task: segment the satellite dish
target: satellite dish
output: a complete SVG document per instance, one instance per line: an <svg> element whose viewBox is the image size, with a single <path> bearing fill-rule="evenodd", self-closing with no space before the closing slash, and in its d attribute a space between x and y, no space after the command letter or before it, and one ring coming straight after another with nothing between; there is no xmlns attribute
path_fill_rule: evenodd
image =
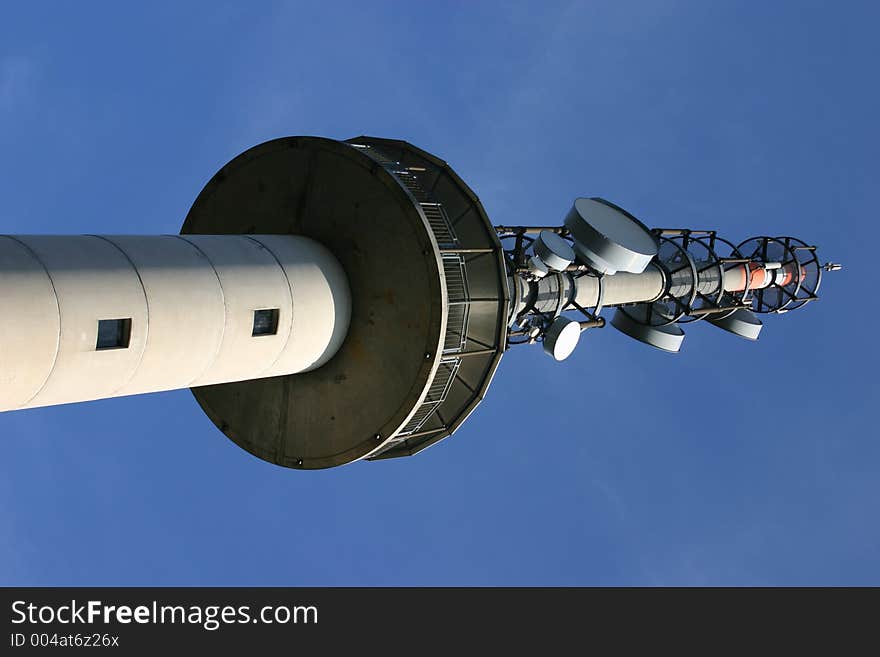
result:
<svg viewBox="0 0 880 657"><path fill-rule="evenodd" d="M550 269L546 263L536 255L528 259L528 270L537 278L542 278L546 276L550 273Z"/></svg>
<svg viewBox="0 0 880 657"><path fill-rule="evenodd" d="M556 361L562 361L569 357L576 347L579 340L581 331L579 322L560 316L555 319L547 330L543 342L543 346L545 353L552 356Z"/></svg>
<svg viewBox="0 0 880 657"><path fill-rule="evenodd" d="M685 335L683 330L677 324L671 324L663 326L649 326L635 321L618 307L610 322L614 327L626 335L639 341L661 350L675 353L679 351Z"/></svg>
<svg viewBox="0 0 880 657"><path fill-rule="evenodd" d="M548 268L558 271L563 271L575 260L575 254L573 249L569 242L556 233L548 230L542 230L539 234L534 243L534 250L536 257L540 259Z"/></svg>
<svg viewBox="0 0 880 657"><path fill-rule="evenodd" d="M658 252L657 240L647 227L630 214L602 199L594 198L577 198L564 223L575 242L574 250L580 259L600 273L613 274L619 271L641 274Z"/></svg>
<svg viewBox="0 0 880 657"><path fill-rule="evenodd" d="M727 316L719 319L708 319L709 322L718 327L734 334L738 336L752 341L757 340L763 326L761 320L753 313L746 309L739 309Z"/></svg>

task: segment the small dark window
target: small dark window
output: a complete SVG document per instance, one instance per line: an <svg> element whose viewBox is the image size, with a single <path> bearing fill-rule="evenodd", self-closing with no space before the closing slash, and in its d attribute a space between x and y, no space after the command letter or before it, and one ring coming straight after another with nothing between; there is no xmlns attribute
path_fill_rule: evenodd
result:
<svg viewBox="0 0 880 657"><path fill-rule="evenodd" d="M98 350L124 348L128 348L130 339L131 321L130 317L122 319L106 319L98 321L98 327L96 349Z"/></svg>
<svg viewBox="0 0 880 657"><path fill-rule="evenodd" d="M261 309L254 311L253 327L252 336L275 335L277 332L279 313L279 309Z"/></svg>

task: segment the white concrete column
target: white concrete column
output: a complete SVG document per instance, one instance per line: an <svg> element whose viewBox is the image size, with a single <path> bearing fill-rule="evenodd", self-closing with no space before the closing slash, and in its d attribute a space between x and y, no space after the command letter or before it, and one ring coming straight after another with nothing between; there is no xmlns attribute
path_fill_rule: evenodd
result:
<svg viewBox="0 0 880 657"><path fill-rule="evenodd" d="M0 410L34 407L296 373L316 368L331 358L343 342L351 315L348 282L338 261L321 245L305 237L273 235L167 236L0 236ZM120 330L120 341L98 349L98 325L102 319ZM255 310L271 320L263 334L254 335Z"/></svg>

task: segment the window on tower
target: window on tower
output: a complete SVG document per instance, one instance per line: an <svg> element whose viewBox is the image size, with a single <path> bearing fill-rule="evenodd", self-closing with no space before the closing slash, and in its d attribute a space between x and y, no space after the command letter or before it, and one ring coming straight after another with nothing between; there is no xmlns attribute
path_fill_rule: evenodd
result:
<svg viewBox="0 0 880 657"><path fill-rule="evenodd" d="M106 319L98 320L98 325L96 347L97 350L128 348L129 344L131 327L131 318L122 318L118 319Z"/></svg>
<svg viewBox="0 0 880 657"><path fill-rule="evenodd" d="M254 311L253 326L252 336L276 335L277 331L279 314L279 309L260 309Z"/></svg>

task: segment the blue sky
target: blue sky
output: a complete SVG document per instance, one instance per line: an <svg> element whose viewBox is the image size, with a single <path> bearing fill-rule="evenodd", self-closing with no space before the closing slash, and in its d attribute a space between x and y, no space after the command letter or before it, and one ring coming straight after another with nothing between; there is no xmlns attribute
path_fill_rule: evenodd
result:
<svg viewBox="0 0 880 657"><path fill-rule="evenodd" d="M446 159L473 188L496 223L560 223L575 196L602 195L653 225L715 229L735 241L762 234L791 234L820 246L820 257L847 266L824 281L820 301L788 316L768 318L759 343L741 341L708 325L692 326L679 356L656 352L610 329L585 334L573 358L557 365L535 348L514 349L505 357L486 400L456 435L417 457L314 472L291 472L256 460L226 439L183 391L0 414L0 585L723 585L880 584L880 459L874 289L880 106L876 2L624 2L585 3L365 2L346 3L12 3L0 10L0 228L3 233L176 233L199 189L222 164L247 147L272 137L300 134L344 138L365 134L405 139Z"/></svg>

